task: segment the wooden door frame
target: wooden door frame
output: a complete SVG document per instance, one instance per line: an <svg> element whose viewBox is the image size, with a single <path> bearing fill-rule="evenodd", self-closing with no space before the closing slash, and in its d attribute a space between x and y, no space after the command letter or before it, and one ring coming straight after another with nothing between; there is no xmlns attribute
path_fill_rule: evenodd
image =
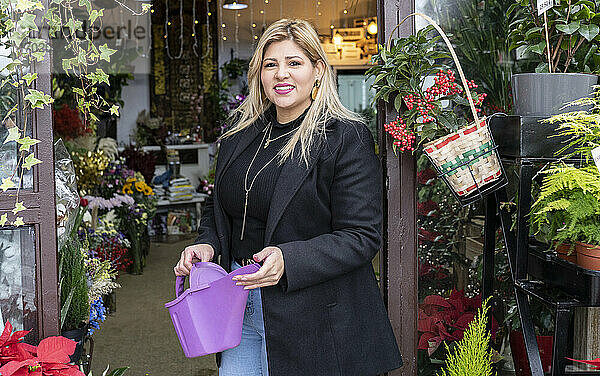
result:
<svg viewBox="0 0 600 376"><path fill-rule="evenodd" d="M383 206L384 218L383 233L384 241L381 253L380 274L382 291L390 319L403 359L404 364L401 369L390 372L389 376L411 376L417 374L417 334L418 278L416 212L416 159L411 153L394 154L391 143L383 129L383 124L395 119L397 114L392 105L379 101L377 115L380 151L383 173ZM384 45L388 37L400 20L414 11L414 0L377 0L378 32L378 44ZM409 19L396 32L395 36L407 36L414 33L414 19Z"/></svg>
<svg viewBox="0 0 600 376"><path fill-rule="evenodd" d="M58 287L55 192L54 169L54 155L52 113L51 105L33 111L32 126L32 137L41 141L32 148L36 157L44 162L33 167L33 188L29 190L20 190L19 199L28 209L19 213L23 218L26 226L33 226L35 233L35 245L36 295L37 325L39 339L60 334L60 322L59 318L60 304ZM34 82L35 89L47 93L51 93L51 48L46 52L43 62L32 64L31 71L37 73L38 77ZM12 210L15 205L15 190L9 194L0 194L0 215L7 213L12 216ZM50 43L47 28L42 28L41 37ZM48 0L43 0L44 9L48 8ZM3 227L9 230L18 228L12 227Z"/></svg>

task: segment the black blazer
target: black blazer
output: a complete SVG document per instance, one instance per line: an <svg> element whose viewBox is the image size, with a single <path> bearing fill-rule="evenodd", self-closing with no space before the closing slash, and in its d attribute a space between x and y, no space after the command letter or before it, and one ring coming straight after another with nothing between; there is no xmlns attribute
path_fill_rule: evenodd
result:
<svg viewBox="0 0 600 376"><path fill-rule="evenodd" d="M277 245L283 252L286 272L277 286L261 288L270 376L342 375L355 376L375 375L401 367L402 361L372 267L371 261L381 246L382 205L380 164L375 154L372 136L364 125L333 120L327 124L326 136L313 147L308 168L304 162L286 161L275 186L265 230L264 246ZM198 242L211 244L225 269L230 271L231 255L229 248L231 225L219 201L219 186L224 170L266 126L265 121L260 120L243 131L222 141L216 168L214 199L208 199L200 221Z"/></svg>

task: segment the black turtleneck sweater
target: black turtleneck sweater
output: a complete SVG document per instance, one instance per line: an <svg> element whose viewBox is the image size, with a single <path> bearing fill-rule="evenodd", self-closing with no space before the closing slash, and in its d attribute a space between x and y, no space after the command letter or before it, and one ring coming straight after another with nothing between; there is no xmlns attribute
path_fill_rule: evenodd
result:
<svg viewBox="0 0 600 376"><path fill-rule="evenodd" d="M276 120L275 110L271 109L265 115L267 123L264 132L259 133L246 149L242 151L223 173L223 179L218 189L225 212L231 220L232 225L231 240L232 254L234 258L252 258L253 254L262 250L265 232L265 228L272 196L281 168L277 154L285 145L292 135L291 131L299 126L306 113L289 123L281 124ZM240 237L244 213L245 192L244 185L249 189L244 235L241 241ZM266 148L264 146L267 139L272 140Z"/></svg>

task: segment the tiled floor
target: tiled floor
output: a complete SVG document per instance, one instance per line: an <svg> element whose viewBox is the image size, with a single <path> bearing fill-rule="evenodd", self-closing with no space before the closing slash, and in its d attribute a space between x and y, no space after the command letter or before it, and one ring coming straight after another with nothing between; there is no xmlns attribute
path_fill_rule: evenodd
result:
<svg viewBox="0 0 600 376"><path fill-rule="evenodd" d="M174 330L167 310L163 304L174 299L174 282L173 267L178 260L182 249L192 241L179 238L177 242L152 243L143 275L134 275L124 274L118 279L123 288L117 290L117 311L108 317L94 336L95 345L92 363L93 376L100 376L108 364L112 369L124 366L131 367L125 376L169 376L174 375L197 376L217 376L215 360L213 355L192 359L185 358Z"/></svg>

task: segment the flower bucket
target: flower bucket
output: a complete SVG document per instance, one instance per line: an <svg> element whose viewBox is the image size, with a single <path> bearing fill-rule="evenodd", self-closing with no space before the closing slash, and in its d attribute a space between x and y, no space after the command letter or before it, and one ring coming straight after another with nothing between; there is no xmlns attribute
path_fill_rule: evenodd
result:
<svg viewBox="0 0 600 376"><path fill-rule="evenodd" d="M600 246L587 244L580 242L576 242L577 258L577 264L582 267L591 270L600 270Z"/></svg>
<svg viewBox="0 0 600 376"><path fill-rule="evenodd" d="M176 299L164 305L168 309L177 335L186 357L191 358L219 352L240 345L243 319L245 307L249 291L244 290L244 286L237 286L232 279L234 275L255 273L259 268L258 264L247 265L228 274L223 268L216 264L208 262L195 263L190 274L190 288L184 291L184 285L185 277L176 277Z"/></svg>
<svg viewBox="0 0 600 376"><path fill-rule="evenodd" d="M412 13L404 18L393 30L388 40L389 45L394 31L406 20L410 17L419 16L423 18L437 30L449 49L456 66L469 103L474 122L455 132L425 144L423 148L427 156L459 202L463 205L467 205L504 186L508 183L489 127L485 118L480 118L471 95L469 86L458 58L448 37L436 22L428 16L421 13Z"/></svg>

